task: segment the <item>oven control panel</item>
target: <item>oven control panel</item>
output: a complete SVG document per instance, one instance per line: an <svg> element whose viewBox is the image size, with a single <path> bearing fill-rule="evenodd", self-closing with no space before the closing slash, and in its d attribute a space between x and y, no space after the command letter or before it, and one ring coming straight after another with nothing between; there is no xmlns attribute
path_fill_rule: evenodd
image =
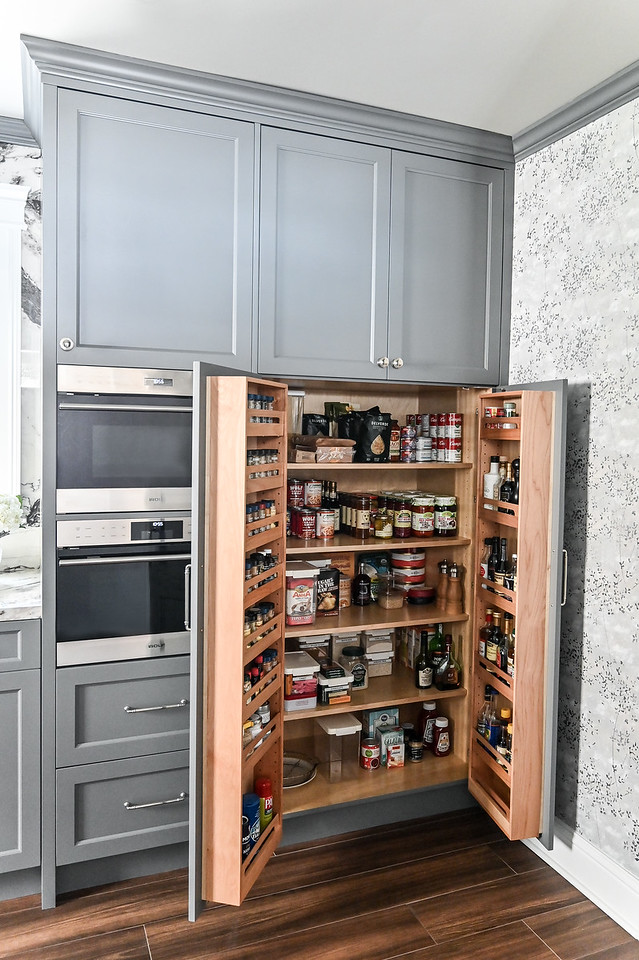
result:
<svg viewBox="0 0 639 960"><path fill-rule="evenodd" d="M187 517L160 518L127 519L107 518L91 520L61 520L57 522L57 548L68 547L131 544L142 544L148 542L179 542L191 540L191 519Z"/></svg>

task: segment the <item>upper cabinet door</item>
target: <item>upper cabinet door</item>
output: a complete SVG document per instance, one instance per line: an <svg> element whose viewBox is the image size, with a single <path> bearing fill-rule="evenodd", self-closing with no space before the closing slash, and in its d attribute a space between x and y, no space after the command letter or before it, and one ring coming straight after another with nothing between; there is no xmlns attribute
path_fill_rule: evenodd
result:
<svg viewBox="0 0 639 960"><path fill-rule="evenodd" d="M479 385L498 383L502 292L503 225L504 209L504 171L495 168L408 153L393 152L389 324L390 379Z"/></svg>
<svg viewBox="0 0 639 960"><path fill-rule="evenodd" d="M211 117L194 112L60 89L58 115L57 299L58 359L64 362L182 367L199 358L235 369L251 369L251 354L254 128L250 123Z"/></svg>
<svg viewBox="0 0 639 960"><path fill-rule="evenodd" d="M386 378L390 165L389 149L292 131L267 128L262 130L261 175L259 319L259 373L268 374L379 379Z"/></svg>

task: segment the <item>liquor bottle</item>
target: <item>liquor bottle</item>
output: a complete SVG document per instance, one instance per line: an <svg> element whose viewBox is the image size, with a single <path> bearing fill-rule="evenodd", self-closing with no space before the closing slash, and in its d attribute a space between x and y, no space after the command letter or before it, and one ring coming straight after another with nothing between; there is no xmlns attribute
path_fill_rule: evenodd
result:
<svg viewBox="0 0 639 960"><path fill-rule="evenodd" d="M498 648L497 661L497 666L506 673L508 666L508 653L510 641L513 617L511 613L503 613L503 627L502 640Z"/></svg>
<svg viewBox="0 0 639 960"><path fill-rule="evenodd" d="M448 690L460 688L461 682L461 666L459 662L456 658L452 649L452 636L449 634L445 636L445 653L443 658L436 668L434 675L434 681L437 688L441 690Z"/></svg>
<svg viewBox="0 0 639 960"><path fill-rule="evenodd" d="M500 489L499 498L501 502L512 503L515 490L515 484L512 475L511 463L506 464L506 477ZM500 507L498 512L513 514L513 510L509 510Z"/></svg>
<svg viewBox="0 0 639 960"><path fill-rule="evenodd" d="M511 708L502 708L500 712L500 726L498 739L495 745L497 751L504 756L508 755L508 726L511 722Z"/></svg>
<svg viewBox="0 0 639 960"><path fill-rule="evenodd" d="M438 666L445 654L445 642L443 632L443 623L437 625L436 632L430 638L428 644L428 648L434 676Z"/></svg>
<svg viewBox="0 0 639 960"><path fill-rule="evenodd" d="M488 570L488 561L492 548L492 538L484 538L484 549L480 561L479 569L480 577L487 578Z"/></svg>
<svg viewBox="0 0 639 960"><path fill-rule="evenodd" d="M495 567L499 560L500 537L492 537L492 549L488 561L488 580L494 581L495 577Z"/></svg>
<svg viewBox="0 0 639 960"><path fill-rule="evenodd" d="M492 609L488 608L485 613L486 618L484 626L479 630L479 642L478 644L479 656L486 658L486 649L488 640L492 634L493 628L493 613Z"/></svg>
<svg viewBox="0 0 639 960"><path fill-rule="evenodd" d="M514 676L515 670L515 639L514 620L510 627L510 632L508 636L507 670L507 671L510 676Z"/></svg>
<svg viewBox="0 0 639 960"><path fill-rule="evenodd" d="M504 586L504 579L509 569L508 560L508 544L506 538L501 538L500 543L500 551L498 561L494 568L494 579L495 583L501 586Z"/></svg>
<svg viewBox="0 0 639 960"><path fill-rule="evenodd" d="M512 591L516 591L517 587L517 554L513 554L511 560L510 566L504 578L504 586Z"/></svg>
<svg viewBox="0 0 639 960"><path fill-rule="evenodd" d="M493 611L493 629L490 638L487 639L486 648L486 659L493 663L497 663L498 650L502 640L503 636L501 628L502 616L501 612L497 611Z"/></svg>
<svg viewBox="0 0 639 960"><path fill-rule="evenodd" d="M496 499L501 499L501 489L506 478L506 473L507 461L506 457L500 456L499 469L499 482Z"/></svg>
<svg viewBox="0 0 639 960"><path fill-rule="evenodd" d="M492 747L496 747L500 737L501 727L499 719L496 712L495 706L493 701L491 713L485 735Z"/></svg>
<svg viewBox="0 0 639 960"><path fill-rule="evenodd" d="M513 495L510 502L515 504L519 504L519 489L520 467L520 459L516 457L512 462L511 466L513 475L514 487Z"/></svg>
<svg viewBox="0 0 639 960"><path fill-rule="evenodd" d="M365 561L360 561L358 574L353 578L352 585L352 600L353 604L362 606L370 604L372 599L371 592L371 579L365 572Z"/></svg>
<svg viewBox="0 0 639 960"><path fill-rule="evenodd" d="M426 631L421 631L421 638L420 651L415 664L415 686L419 689L427 689L431 687L433 682L433 669L428 650L428 635Z"/></svg>
<svg viewBox="0 0 639 960"><path fill-rule="evenodd" d="M492 703L493 697L493 691L490 685L485 685L484 701L478 716L477 725L477 730L482 736L486 737L488 736L487 732L489 727L490 718L493 711Z"/></svg>
<svg viewBox="0 0 639 960"><path fill-rule="evenodd" d="M328 506L333 509L335 518L334 521L334 532L339 533L340 529L341 512L336 480L329 483L329 502Z"/></svg>
<svg viewBox="0 0 639 960"><path fill-rule="evenodd" d="M499 471L499 466L500 460L499 456L491 456L490 461L490 468L488 473L484 474L483 489L483 493L484 499L498 499ZM494 507L487 505L485 509L494 509Z"/></svg>

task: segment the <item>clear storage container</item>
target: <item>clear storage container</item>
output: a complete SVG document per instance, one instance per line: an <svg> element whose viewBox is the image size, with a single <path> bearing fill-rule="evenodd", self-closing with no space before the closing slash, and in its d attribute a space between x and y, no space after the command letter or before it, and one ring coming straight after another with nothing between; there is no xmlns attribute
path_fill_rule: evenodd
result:
<svg viewBox="0 0 639 960"><path fill-rule="evenodd" d="M341 780L344 768L347 763L358 764L360 738L362 724L353 714L340 714L317 719L315 725L315 750L317 758L327 779L332 782Z"/></svg>

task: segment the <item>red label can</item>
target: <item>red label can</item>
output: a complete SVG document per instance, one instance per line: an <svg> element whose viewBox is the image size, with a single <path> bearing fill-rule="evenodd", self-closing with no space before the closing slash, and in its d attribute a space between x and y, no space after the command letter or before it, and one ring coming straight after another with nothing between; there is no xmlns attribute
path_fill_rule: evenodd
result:
<svg viewBox="0 0 639 960"><path fill-rule="evenodd" d="M294 478L287 478L287 504L290 506L304 506L304 485L301 480Z"/></svg>
<svg viewBox="0 0 639 960"><path fill-rule="evenodd" d="M360 746L360 766L364 769L371 770L378 769L380 765L380 745L378 741L374 739L362 739Z"/></svg>
<svg viewBox="0 0 639 960"><path fill-rule="evenodd" d="M446 462L461 462L462 456L462 442L461 437L447 437L445 440L444 458Z"/></svg>

